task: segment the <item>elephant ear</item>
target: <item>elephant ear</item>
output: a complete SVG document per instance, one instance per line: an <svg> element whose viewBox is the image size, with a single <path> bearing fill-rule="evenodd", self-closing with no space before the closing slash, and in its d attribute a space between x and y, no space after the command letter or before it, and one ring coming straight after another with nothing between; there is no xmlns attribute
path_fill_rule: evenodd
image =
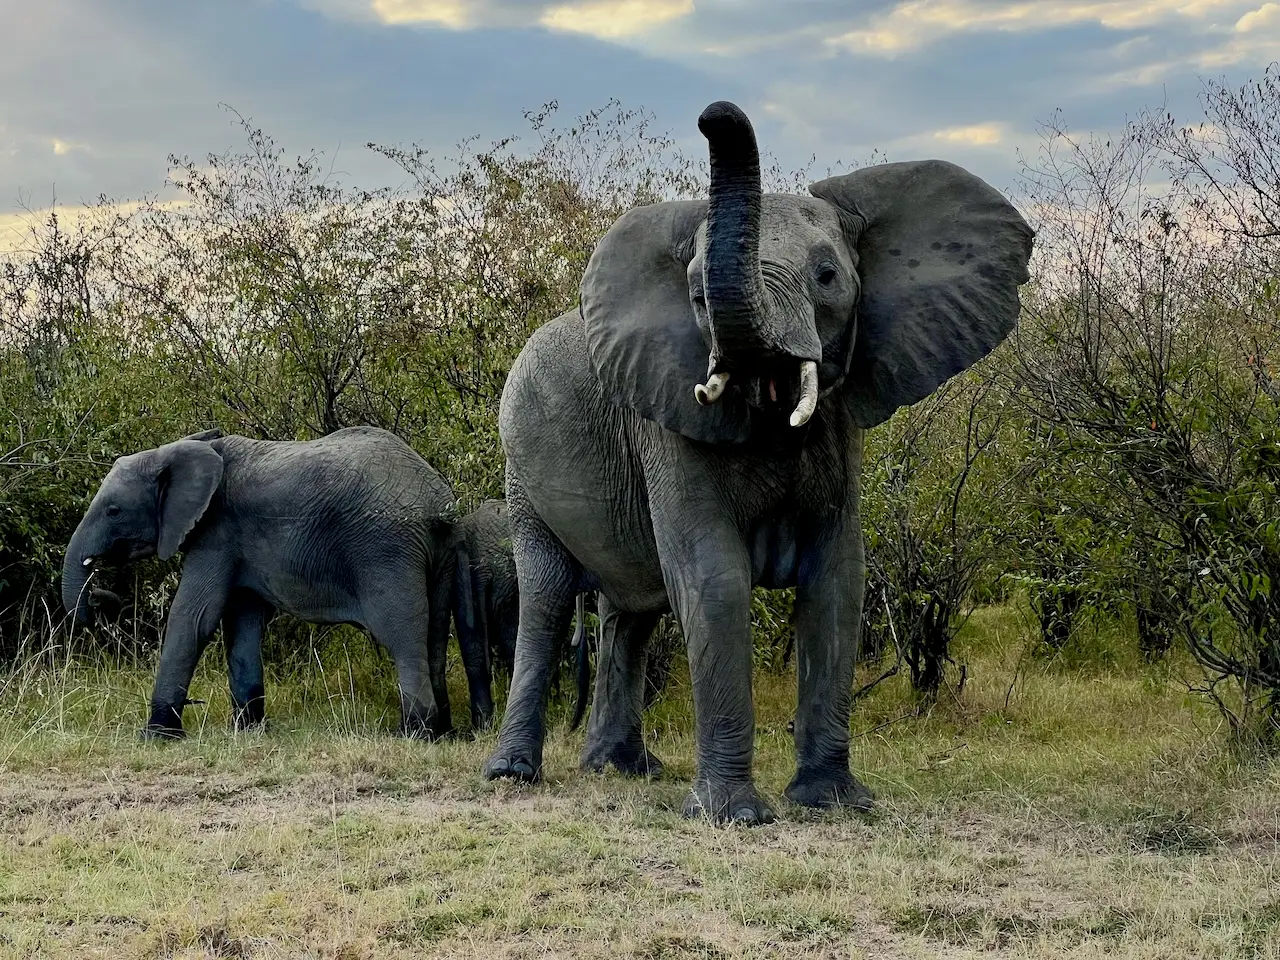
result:
<svg viewBox="0 0 1280 960"><path fill-rule="evenodd" d="M222 480L224 466L222 457L206 442L183 439L158 448L154 462L157 472L159 529L156 555L163 561L172 557L207 509Z"/></svg>
<svg viewBox="0 0 1280 960"><path fill-rule="evenodd" d="M181 439L187 440L200 441L207 442L223 438L225 435L221 428L216 427L205 430L185 436Z"/></svg>
<svg viewBox="0 0 1280 960"><path fill-rule="evenodd" d="M849 409L857 425L869 428L887 419L899 407L915 403L992 351L1013 329L1020 313L1018 287L1029 280L1028 266L1034 233L1011 203L990 185L957 165L939 159L878 165L811 184L810 193L844 210L859 227L855 242L862 288L858 309L856 342L844 390Z"/></svg>
<svg viewBox="0 0 1280 960"><path fill-rule="evenodd" d="M581 308L591 365L608 399L689 438L706 442L742 442L750 434L750 417L745 400L735 391L728 391L719 402L701 407L694 397L694 386L706 379L709 349L698 328L690 301L686 271L694 253L696 231L707 216L707 201L676 201L637 207L622 215L598 243L590 259L581 284Z"/></svg>

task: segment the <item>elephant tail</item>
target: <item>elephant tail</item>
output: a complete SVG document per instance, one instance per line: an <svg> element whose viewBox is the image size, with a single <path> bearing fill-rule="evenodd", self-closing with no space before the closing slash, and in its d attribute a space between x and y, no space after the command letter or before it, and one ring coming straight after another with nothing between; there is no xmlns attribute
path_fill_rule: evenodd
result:
<svg viewBox="0 0 1280 960"><path fill-rule="evenodd" d="M576 603L576 626L572 641L576 649L577 698L570 729L576 731L586 713L591 677L591 667L589 653L590 640L586 628L584 594L579 592Z"/></svg>
<svg viewBox="0 0 1280 960"><path fill-rule="evenodd" d="M471 561L464 541L460 536L453 544L454 552L453 589L451 597L456 629L460 640L465 630L473 633L476 628L476 600L474 596L471 571Z"/></svg>

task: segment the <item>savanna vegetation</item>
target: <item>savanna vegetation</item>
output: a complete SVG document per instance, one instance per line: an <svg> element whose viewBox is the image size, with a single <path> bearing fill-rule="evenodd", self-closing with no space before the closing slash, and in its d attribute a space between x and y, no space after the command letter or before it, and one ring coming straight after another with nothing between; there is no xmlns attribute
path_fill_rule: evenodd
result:
<svg viewBox="0 0 1280 960"><path fill-rule="evenodd" d="M268 439L304 439L365 422L400 433L451 481L464 509L503 491L495 414L506 370L531 331L570 306L593 243L623 209L657 198L699 195L707 174L642 112L614 104L565 124L551 105L529 115L522 137L462 144L453 156L372 144L402 188L366 190L334 178L323 155L293 158L246 120L242 147L215 158L174 157L163 193L128 204L115 197L78 217L50 213L0 265L0 956L343 956L453 955L809 956L1280 957L1280 490L1280 67L1239 89L1207 82L1200 118L1145 112L1110 139L1078 138L1055 116L1011 192L1039 237L1019 331L986 362L868 434L863 501L869 568L853 762L881 799L872 818L785 811L770 828L717 828L678 817L693 762L689 692L674 625L659 627L648 730L671 776L651 785L579 774L565 704L555 703L544 785L485 784L477 772L494 735L426 745L391 738L395 686L387 659L350 629L274 623L268 645L268 731L232 735L223 666L210 650L192 688L191 740L164 748L136 742L177 565L153 560L99 577L126 602L88 631L68 631L57 589L64 545L113 457L211 426ZM780 794L792 764L787 727L795 694L788 593L756 596L758 776L765 793ZM772 165L766 188L801 191L811 176ZM449 678L458 705L466 688L455 654Z"/></svg>

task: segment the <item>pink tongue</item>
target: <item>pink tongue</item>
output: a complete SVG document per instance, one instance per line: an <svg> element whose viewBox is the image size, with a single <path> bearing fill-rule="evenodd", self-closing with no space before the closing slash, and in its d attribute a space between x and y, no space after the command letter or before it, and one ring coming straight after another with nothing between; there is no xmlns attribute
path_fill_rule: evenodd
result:
<svg viewBox="0 0 1280 960"><path fill-rule="evenodd" d="M776 383L774 378L771 378L769 382L769 395L772 402L777 402Z"/></svg>

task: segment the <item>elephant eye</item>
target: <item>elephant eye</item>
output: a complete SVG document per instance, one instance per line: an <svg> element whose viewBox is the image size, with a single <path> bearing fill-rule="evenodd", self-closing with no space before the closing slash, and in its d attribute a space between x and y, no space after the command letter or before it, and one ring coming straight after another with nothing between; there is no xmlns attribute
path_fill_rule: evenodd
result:
<svg viewBox="0 0 1280 960"><path fill-rule="evenodd" d="M115 518L119 516L121 512L120 508L114 504L107 507L106 514L109 518Z"/></svg>
<svg viewBox="0 0 1280 960"><path fill-rule="evenodd" d="M834 268L828 266L822 268L819 272L817 278L818 282L825 287L829 285L836 279L836 272Z"/></svg>

